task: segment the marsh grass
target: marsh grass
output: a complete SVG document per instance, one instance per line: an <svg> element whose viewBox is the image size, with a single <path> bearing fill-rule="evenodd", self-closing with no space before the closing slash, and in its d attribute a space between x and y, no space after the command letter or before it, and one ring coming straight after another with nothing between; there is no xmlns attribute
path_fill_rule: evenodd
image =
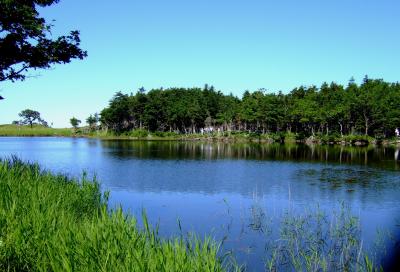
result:
<svg viewBox="0 0 400 272"><path fill-rule="evenodd" d="M363 246L363 242L361 238L361 228L359 219L351 214L350 210L343 203L338 211L334 211L329 215L318 208L305 211L301 214L295 213L288 209L281 218L276 230L278 232L276 236L271 235L273 231L262 231L267 233L265 245L266 252L265 263L265 267L267 271L382 271L381 266L367 254ZM267 224L265 228L269 228ZM272 237L276 239L268 239Z"/></svg>
<svg viewBox="0 0 400 272"><path fill-rule="evenodd" d="M159 238L156 228L152 228L143 214L143 226L139 227L135 218L124 215L121 208L110 211L107 207L107 197L101 194L97 181L88 181L84 175L81 180L75 180L62 175L55 175L41 170L37 164L27 164L13 157L12 159L0 160L0 271L221 271L228 269L227 258L219 256L219 245L210 238L201 239L195 236L164 239Z"/></svg>

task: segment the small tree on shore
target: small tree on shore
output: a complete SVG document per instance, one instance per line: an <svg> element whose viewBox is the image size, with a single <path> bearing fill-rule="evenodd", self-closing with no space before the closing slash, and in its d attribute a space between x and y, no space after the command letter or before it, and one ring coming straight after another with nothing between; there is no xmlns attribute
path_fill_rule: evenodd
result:
<svg viewBox="0 0 400 272"><path fill-rule="evenodd" d="M81 120L78 119L74 117L73 116L70 120L70 122L75 131L76 132L80 123L81 123Z"/></svg>
<svg viewBox="0 0 400 272"><path fill-rule="evenodd" d="M90 115L86 120L86 121L90 128L90 130L95 130L97 127L97 123L99 122L99 118L97 113L93 114L95 115Z"/></svg>
<svg viewBox="0 0 400 272"><path fill-rule="evenodd" d="M42 119L41 120L40 112L28 109L27 109L20 112L19 115L22 119L20 122L22 124L29 124L31 128L35 122L37 122L44 125L45 126L47 126L47 122Z"/></svg>

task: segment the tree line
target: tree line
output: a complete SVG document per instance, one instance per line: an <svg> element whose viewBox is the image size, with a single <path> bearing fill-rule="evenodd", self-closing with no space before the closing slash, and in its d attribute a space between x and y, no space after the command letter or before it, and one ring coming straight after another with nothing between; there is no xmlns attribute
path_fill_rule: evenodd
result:
<svg viewBox="0 0 400 272"><path fill-rule="evenodd" d="M396 128L400 126L400 84L386 82L381 79L369 79L366 75L361 84L356 84L352 78L346 86L335 83L323 83L319 88L315 86L302 86L295 88L287 94L280 92L272 93L262 89L252 92L246 90L240 98L231 94L227 95L211 86L206 85L202 88L185 88L153 89L147 92L142 88L137 93L125 94L121 92L117 92L110 101L108 106L100 112L100 120L102 128L120 133L136 129L145 129L152 132L157 131L174 131L180 133L201 133L213 131L245 131L259 133L283 133L287 132L304 134L305 136L358 134L380 137L392 137Z"/></svg>

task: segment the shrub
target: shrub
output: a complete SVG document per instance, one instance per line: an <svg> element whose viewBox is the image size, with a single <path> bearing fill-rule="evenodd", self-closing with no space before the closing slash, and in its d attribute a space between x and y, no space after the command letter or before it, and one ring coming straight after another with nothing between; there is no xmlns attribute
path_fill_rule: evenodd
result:
<svg viewBox="0 0 400 272"><path fill-rule="evenodd" d="M130 131L128 134L128 136L132 137L141 138L146 138L149 134L147 130L143 129L137 129Z"/></svg>
<svg viewBox="0 0 400 272"><path fill-rule="evenodd" d="M356 135L353 134L349 135L343 136L342 140L351 144L356 144L357 142L363 144L367 144L373 141L373 138L369 136L363 135Z"/></svg>

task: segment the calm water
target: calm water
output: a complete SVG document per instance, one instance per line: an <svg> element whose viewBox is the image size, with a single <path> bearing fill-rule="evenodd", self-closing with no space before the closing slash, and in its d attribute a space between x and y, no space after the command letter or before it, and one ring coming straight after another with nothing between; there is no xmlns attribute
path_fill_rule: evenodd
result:
<svg viewBox="0 0 400 272"><path fill-rule="evenodd" d="M264 238L265 234L254 228L254 206L261 207L267 218L278 219L289 207L299 213L309 208L314 208L318 205L329 213L345 202L354 214L361 218L362 237L366 247L372 245L376 239L377 230L386 230L396 234L399 230L400 200L400 151L395 148L360 148L293 145L272 145L242 144L117 141L89 139L53 138L0 138L0 157L16 155L24 160L38 162L48 169L74 176L81 176L83 170L91 176L96 175L105 190L111 191L111 205L122 205L123 209L140 217L143 208L152 222L159 225L160 233L165 236L180 233L177 221L181 222L183 232L195 232L200 235L209 234L218 239L226 238L224 248L233 250L239 261L247 264L250 270L259 270L263 268Z"/></svg>

